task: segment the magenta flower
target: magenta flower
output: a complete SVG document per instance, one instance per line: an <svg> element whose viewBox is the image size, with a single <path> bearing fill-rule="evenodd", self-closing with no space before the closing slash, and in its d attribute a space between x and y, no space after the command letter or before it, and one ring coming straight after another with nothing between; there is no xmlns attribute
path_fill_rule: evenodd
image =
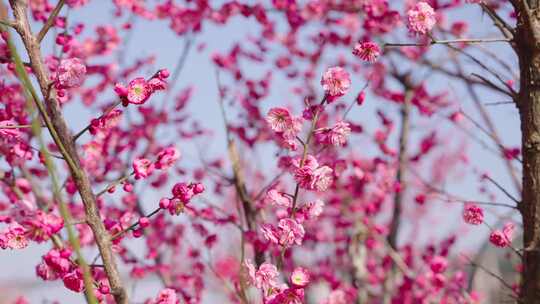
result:
<svg viewBox="0 0 540 304"><path fill-rule="evenodd" d="M299 168L295 170L294 174L294 178L301 188L311 190L313 189L314 179L314 175L312 167L304 166L301 168Z"/></svg>
<svg viewBox="0 0 540 304"><path fill-rule="evenodd" d="M430 262L430 269L435 273L443 273L446 269L448 265L447 259L441 256L434 256Z"/></svg>
<svg viewBox="0 0 540 304"><path fill-rule="evenodd" d="M174 197L180 199L182 202L186 203L190 201L194 194L193 187L192 185L189 185L185 183L181 182L174 185L172 189L172 193Z"/></svg>
<svg viewBox="0 0 540 304"><path fill-rule="evenodd" d="M428 3L424 2L419 2L407 12L408 20L408 27L410 32L420 34L426 34L432 30L436 23L436 15L434 10Z"/></svg>
<svg viewBox="0 0 540 304"><path fill-rule="evenodd" d="M295 287L298 288L303 288L307 286L310 281L310 276L309 272L305 269L301 267L296 267L298 268L295 268L290 277L291 284Z"/></svg>
<svg viewBox="0 0 540 304"><path fill-rule="evenodd" d="M88 3L90 1L88 0L67 0L66 3L68 6L73 7L79 7L84 5Z"/></svg>
<svg viewBox="0 0 540 304"><path fill-rule="evenodd" d="M127 99L129 103L136 104L144 104L150 96L151 92L151 88L144 78L139 77L134 79L128 84L127 91Z"/></svg>
<svg viewBox="0 0 540 304"><path fill-rule="evenodd" d="M72 270L73 266L70 260L71 250L67 249L61 249L63 250L55 249L51 249L47 254L43 256L43 260L47 266L51 268L55 273L58 277L62 277Z"/></svg>
<svg viewBox="0 0 540 304"><path fill-rule="evenodd" d="M83 62L83 61L77 58L71 58L69 59L63 59L60 63L57 73L58 77L58 83L64 88L68 88L79 87L84 81L86 73L86 67Z"/></svg>
<svg viewBox="0 0 540 304"><path fill-rule="evenodd" d="M301 288L289 288L288 289L286 285L276 290L276 292L265 299L266 304L304 304L304 290Z"/></svg>
<svg viewBox="0 0 540 304"><path fill-rule="evenodd" d="M39 243L49 240L51 236L55 234L60 231L64 227L64 223L63 219L59 216L39 210L39 211L23 220L22 223L27 231L26 235L31 239Z"/></svg>
<svg viewBox="0 0 540 304"><path fill-rule="evenodd" d="M511 244L515 227L516 226L512 223L509 223L505 224L502 230L494 230L490 235L489 239L492 244L498 247L499 247L503 248L509 246Z"/></svg>
<svg viewBox="0 0 540 304"><path fill-rule="evenodd" d="M356 44L354 48L352 53L356 56L365 61L373 63L373 62L378 61L377 60L380 55L380 50L379 46L375 43L371 42L361 42Z"/></svg>
<svg viewBox="0 0 540 304"><path fill-rule="evenodd" d="M36 266L36 275L40 277L42 279L46 281L50 281L58 279L58 277L55 271L49 266L46 263L42 262Z"/></svg>
<svg viewBox="0 0 540 304"><path fill-rule="evenodd" d="M164 170L170 168L180 157L180 152L173 146L165 148L159 152L157 156L157 160L155 164L155 168L157 169Z"/></svg>
<svg viewBox="0 0 540 304"><path fill-rule="evenodd" d="M330 97L338 97L346 94L349 89L351 85L351 82L349 74L347 71L340 67L331 67L324 73L321 80L321 84L326 94Z"/></svg>
<svg viewBox="0 0 540 304"><path fill-rule="evenodd" d="M154 165L150 160L141 157L137 158L133 161L133 167L135 178L136 179L144 179L151 175L154 170Z"/></svg>
<svg viewBox="0 0 540 304"><path fill-rule="evenodd" d="M65 287L75 292L80 292L84 289L84 285L81 270L77 269L65 275L62 279L63 282Z"/></svg>
<svg viewBox="0 0 540 304"><path fill-rule="evenodd" d="M484 215L483 214L483 209L478 206L474 204L466 204L463 211L463 215L462 215L465 222L472 225L478 225L482 223Z"/></svg>
<svg viewBox="0 0 540 304"><path fill-rule="evenodd" d="M166 89L166 79L169 75L169 72L166 70L160 70L154 75L148 81L141 77L138 77L130 81L127 87L119 83L116 84L114 89L116 93L121 99L124 105L127 106L129 103L134 104L143 104L149 99L151 95L157 91Z"/></svg>

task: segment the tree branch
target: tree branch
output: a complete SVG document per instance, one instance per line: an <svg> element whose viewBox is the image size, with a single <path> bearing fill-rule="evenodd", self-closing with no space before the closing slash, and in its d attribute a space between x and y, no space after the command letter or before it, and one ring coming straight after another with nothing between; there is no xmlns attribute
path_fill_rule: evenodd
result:
<svg viewBox="0 0 540 304"><path fill-rule="evenodd" d="M59 148L67 163L74 181L82 199L87 219L102 257L112 294L118 304L128 304L128 299L127 293L123 285L114 257L110 237L100 217L98 206L87 174L81 166L78 154L64 118L59 104L55 97L55 92L49 85L49 76L42 57L38 40L32 33L27 15L27 1L9 0L17 23L16 28L28 53L33 70L45 100L46 110L36 98L36 103L53 139Z"/></svg>
<svg viewBox="0 0 540 304"><path fill-rule="evenodd" d="M54 25L56 18L60 12L65 2L65 0L59 0L59 1L49 16L42 28L37 35L36 38L39 44L42 41L52 26Z"/></svg>

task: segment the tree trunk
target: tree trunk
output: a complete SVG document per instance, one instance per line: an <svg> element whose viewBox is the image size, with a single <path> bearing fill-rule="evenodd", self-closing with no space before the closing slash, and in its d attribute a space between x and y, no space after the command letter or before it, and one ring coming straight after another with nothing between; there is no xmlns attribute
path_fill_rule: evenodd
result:
<svg viewBox="0 0 540 304"><path fill-rule="evenodd" d="M518 106L521 120L523 167L523 181L522 201L519 207L523 222L523 240L524 248L522 261L523 265L522 281L520 295L521 303L540 303L540 38L540 16L533 12L538 5L537 1L529 1L530 10L524 7L520 11L516 34L516 50L518 54L520 67L520 92L516 101Z"/></svg>

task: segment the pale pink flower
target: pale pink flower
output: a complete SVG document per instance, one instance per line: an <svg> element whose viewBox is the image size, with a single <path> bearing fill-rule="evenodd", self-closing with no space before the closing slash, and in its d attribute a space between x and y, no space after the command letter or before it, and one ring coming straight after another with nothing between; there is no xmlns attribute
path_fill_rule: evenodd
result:
<svg viewBox="0 0 540 304"><path fill-rule="evenodd" d="M484 215L483 214L483 210L478 206L474 204L466 204L463 211L463 218L466 223L473 225L478 225L482 223Z"/></svg>
<svg viewBox="0 0 540 304"><path fill-rule="evenodd" d="M276 244L279 244L279 233L280 233L278 229L272 225L270 224L262 224L260 229L264 237L269 241Z"/></svg>
<svg viewBox="0 0 540 304"><path fill-rule="evenodd" d="M250 260L246 260L243 264L247 267L250 283L259 289L266 290L276 287L278 284L277 279L279 275L277 268L275 265L266 262L261 265L257 271L255 267Z"/></svg>
<svg viewBox="0 0 540 304"><path fill-rule="evenodd" d="M354 55L365 61L373 63L373 62L378 61L377 60L380 55L380 50L379 46L375 43L371 42L361 42L356 44L353 50L353 55Z"/></svg>
<svg viewBox="0 0 540 304"><path fill-rule="evenodd" d="M173 289L167 288L160 291L155 300L156 301L150 302L153 304L175 304L179 303L178 298L176 293Z"/></svg>
<svg viewBox="0 0 540 304"><path fill-rule="evenodd" d="M295 287L298 288L303 288L307 286L310 281L310 276L309 272L305 269L301 267L296 267L298 268L295 268L290 277L291 284Z"/></svg>
<svg viewBox="0 0 540 304"><path fill-rule="evenodd" d="M58 77L58 81L61 86L65 88L71 88L80 86L84 81L86 73L86 67L83 62L83 61L77 58L70 58L61 60L57 73Z"/></svg>
<svg viewBox="0 0 540 304"><path fill-rule="evenodd" d="M324 73L321 80L321 84L326 94L330 97L338 97L346 94L349 89L351 85L351 82L349 74L347 71L340 67L331 67Z"/></svg>
<svg viewBox="0 0 540 304"><path fill-rule="evenodd" d="M492 244L498 247L506 247L510 245L512 241L515 225L512 223L509 223L505 224L502 230L495 230L490 234L490 238L489 239Z"/></svg>
<svg viewBox="0 0 540 304"><path fill-rule="evenodd" d="M303 158L299 156L292 159L291 164L295 169L302 167L307 167L313 170L319 167L319 164L317 160L313 155L309 154L308 154L304 160L302 166L300 164L302 159Z"/></svg>
<svg viewBox="0 0 540 304"><path fill-rule="evenodd" d="M135 179L142 179L146 178L151 175L154 169L155 168L153 163L149 160L141 157L137 158L133 161L133 170L134 168Z"/></svg>
<svg viewBox="0 0 540 304"><path fill-rule="evenodd" d="M296 137L300 132L302 128L302 124L303 120L301 117L293 117L291 123L287 129L283 132L282 131L282 136L285 140L292 141L296 141Z"/></svg>
<svg viewBox="0 0 540 304"><path fill-rule="evenodd" d="M275 189L270 189L266 194L266 200L272 204L275 205L285 207L287 208L291 206L291 198L281 193Z"/></svg>
<svg viewBox="0 0 540 304"><path fill-rule="evenodd" d="M154 77L147 82L148 87L149 87L151 92L153 93L155 91L161 90L165 90L167 87L167 82L163 79L156 77Z"/></svg>
<svg viewBox="0 0 540 304"><path fill-rule="evenodd" d="M316 199L318 200L308 202L303 205L300 210L299 210L303 217L307 220L315 219L321 215L324 209L324 203L322 200Z"/></svg>
<svg viewBox="0 0 540 304"><path fill-rule="evenodd" d="M322 166L313 171L313 179L310 188L322 192L322 191L326 191L333 181L333 171L330 167L326 166Z"/></svg>
<svg viewBox="0 0 540 304"><path fill-rule="evenodd" d="M12 120L3 120L5 121L0 121L0 137L8 139L12 139L20 137L21 133L21 131L17 128L14 127L18 125L17 124L16 122Z"/></svg>
<svg viewBox="0 0 540 304"><path fill-rule="evenodd" d="M325 304L349 304L350 300L346 293L342 290L338 289L331 292L326 300L321 303Z"/></svg>
<svg viewBox="0 0 540 304"><path fill-rule="evenodd" d="M292 160L292 165L295 169L294 174L294 178L301 188L309 190L325 191L329 187L333 181L333 171L330 167L326 166L319 166L319 165L315 157L308 155L300 168L300 159L296 158Z"/></svg>
<svg viewBox="0 0 540 304"><path fill-rule="evenodd" d="M303 226L295 220L288 218L284 218L279 221L277 228L269 224L263 224L261 228L264 237L271 242L280 245L284 247L289 247L294 244L301 245L305 232Z"/></svg>
<svg viewBox="0 0 540 304"><path fill-rule="evenodd" d="M26 229L18 223L12 223L1 232L0 233L0 248L5 249L22 249L28 246L28 240L26 237Z"/></svg>
<svg viewBox="0 0 540 304"><path fill-rule="evenodd" d="M157 160L155 164L155 168L158 169L163 169L163 170L171 167L180 157L180 152L173 146L165 148L159 152L157 156Z"/></svg>
<svg viewBox="0 0 540 304"><path fill-rule="evenodd" d="M329 143L337 147L345 145L347 141L347 139L350 134L351 130L349 126L349 123L341 121L334 126L332 128L329 133Z"/></svg>
<svg viewBox="0 0 540 304"><path fill-rule="evenodd" d="M271 129L276 132L285 132L293 126L293 118L288 109L280 107L276 107L269 110L269 111L266 117L266 120L270 126Z"/></svg>
<svg viewBox="0 0 540 304"><path fill-rule="evenodd" d="M294 220L292 219L286 218L279 221L278 228L280 232L279 243L280 244L286 247L290 246L294 244L301 245L305 232L303 226Z"/></svg>
<svg viewBox="0 0 540 304"><path fill-rule="evenodd" d="M408 20L408 27L410 32L421 34L425 34L432 30L436 23L436 15L434 10L428 3L424 2L419 2L407 12Z"/></svg>
<svg viewBox="0 0 540 304"><path fill-rule="evenodd" d="M315 137L317 142L325 144L332 145L337 147L345 145L347 141L347 139L350 134L351 130L347 122L340 121L331 128L322 128L315 130Z"/></svg>

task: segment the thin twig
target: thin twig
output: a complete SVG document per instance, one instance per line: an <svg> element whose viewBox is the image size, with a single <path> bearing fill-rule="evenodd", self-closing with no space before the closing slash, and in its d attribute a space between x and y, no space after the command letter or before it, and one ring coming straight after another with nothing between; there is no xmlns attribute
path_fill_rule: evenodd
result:
<svg viewBox="0 0 540 304"><path fill-rule="evenodd" d="M115 180L108 185L102 190L96 194L96 197L99 197L113 188L129 179L129 177L135 174L135 172L132 172L131 174L123 176Z"/></svg>
<svg viewBox="0 0 540 304"><path fill-rule="evenodd" d="M509 198L513 201L518 205L522 204L521 203L520 200L519 200L513 196L503 187L497 182L489 176L488 175L484 175L484 177L492 183L500 190Z"/></svg>
<svg viewBox="0 0 540 304"><path fill-rule="evenodd" d="M21 129L32 128L32 125L9 125L5 126L0 126L0 129Z"/></svg>
<svg viewBox="0 0 540 304"><path fill-rule="evenodd" d="M493 140L497 145L502 153L504 153L505 149L505 147L501 145L499 140L497 136L491 133L486 130L477 122L471 117L467 114L464 111L460 110L460 113L468 120L477 128ZM519 162L522 163L522 161L519 157L515 156L513 158Z"/></svg>
<svg viewBox="0 0 540 304"><path fill-rule="evenodd" d="M59 1L56 6L51 13L42 28L37 35L36 38L39 44L42 41L52 26L54 25L56 18L60 12L65 2L65 0L59 0Z"/></svg>
<svg viewBox="0 0 540 304"><path fill-rule="evenodd" d="M428 46L439 44L448 45L446 44L464 43L468 44L485 43L506 42L510 42L512 40L508 38L480 38L476 39L460 38L461 39L443 40L432 40L427 43L384 43L383 48L395 47L412 46L419 46L423 47Z"/></svg>
<svg viewBox="0 0 540 304"><path fill-rule="evenodd" d="M100 119L104 117L113 111L116 107L122 103L121 101L116 101L113 105L106 109L106 111L97 119ZM74 142L87 131L90 129L91 125L92 124L88 124L87 126L73 136L73 140Z"/></svg>
<svg viewBox="0 0 540 304"><path fill-rule="evenodd" d="M513 101L502 101L498 102L492 102L484 103L485 106L493 106L502 105L511 104L515 104L515 102Z"/></svg>
<svg viewBox="0 0 540 304"><path fill-rule="evenodd" d="M495 278L502 284L507 288L512 291L513 294L515 294L515 291L511 285L509 284L502 278L485 267L473 261L468 257L466 255L462 255L465 259L469 261L470 265L477 267L481 269L485 272L491 276Z"/></svg>
<svg viewBox="0 0 540 304"><path fill-rule="evenodd" d="M138 221L133 224L119 232L112 236L111 239L113 241L117 239L125 233L135 229L139 224L139 221ZM157 214L161 209L162 211L161 207L159 207L144 217L150 218Z"/></svg>

